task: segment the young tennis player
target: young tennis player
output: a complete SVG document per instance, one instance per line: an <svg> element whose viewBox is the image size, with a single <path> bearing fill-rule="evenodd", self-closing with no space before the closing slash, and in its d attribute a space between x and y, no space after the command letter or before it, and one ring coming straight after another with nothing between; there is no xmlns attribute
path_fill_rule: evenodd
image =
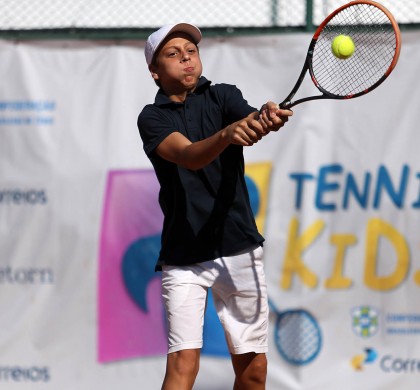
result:
<svg viewBox="0 0 420 390"><path fill-rule="evenodd" d="M152 77L159 87L154 104L146 105L138 117L138 126L145 151L152 163L161 186L159 200L164 216L161 251L155 268L162 271L162 293L168 320L168 351L166 371L162 389L169 390L191 389L198 373L204 314L208 289L212 288L215 306L224 329L235 373L234 389L264 389L267 369L266 359L268 316L267 294L263 265L263 238L257 230L250 205L244 174L243 147L255 144L271 131L276 131L286 123L292 111L280 110L274 102L265 103L259 112L248 104L237 87L225 84L213 84L202 76L202 65L197 45L202 37L200 30L191 24L180 23L163 27L150 35L146 43L145 56Z"/></svg>

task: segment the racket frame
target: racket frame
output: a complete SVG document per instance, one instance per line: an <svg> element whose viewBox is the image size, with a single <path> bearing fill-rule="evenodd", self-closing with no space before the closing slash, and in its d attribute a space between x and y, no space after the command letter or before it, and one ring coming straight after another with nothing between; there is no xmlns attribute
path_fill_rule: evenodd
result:
<svg viewBox="0 0 420 390"><path fill-rule="evenodd" d="M292 90L283 102L279 104L280 108L285 109L289 109L301 103L313 100L326 99L345 100L358 97L364 95L378 87L389 75L395 67L399 58L401 47L401 33L397 22L389 10L381 4L370 0L364 0L360 1L352 1L338 8L329 15L327 17L319 26L316 30L310 43L302 70L295 85ZM373 6L382 10L388 18L395 32L396 42L396 50L392 61L389 67L382 77L370 87L358 93L346 95L337 95L329 92L320 86L314 74L312 64L314 49L319 37L323 30L330 20L343 10L352 6L358 5L359 4L365 4ZM315 86L322 94L307 97L292 101L293 98L300 87L306 75L307 71L309 71L310 76Z"/></svg>

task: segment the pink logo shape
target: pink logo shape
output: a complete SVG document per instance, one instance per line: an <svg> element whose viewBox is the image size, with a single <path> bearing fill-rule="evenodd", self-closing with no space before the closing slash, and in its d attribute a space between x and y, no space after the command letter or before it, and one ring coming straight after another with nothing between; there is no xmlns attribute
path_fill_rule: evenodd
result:
<svg viewBox="0 0 420 390"><path fill-rule="evenodd" d="M105 196L99 256L98 295L98 361L107 362L143 356L160 355L167 353L167 345L163 311L160 290L160 275L156 274L145 287L147 311L142 310L129 293L123 279L122 270L122 264L126 251L137 241L158 235L161 231L163 218L158 202L159 185L153 170L134 170L130 171L113 171L109 172ZM157 259L139 259L139 261L151 261L155 263Z"/></svg>

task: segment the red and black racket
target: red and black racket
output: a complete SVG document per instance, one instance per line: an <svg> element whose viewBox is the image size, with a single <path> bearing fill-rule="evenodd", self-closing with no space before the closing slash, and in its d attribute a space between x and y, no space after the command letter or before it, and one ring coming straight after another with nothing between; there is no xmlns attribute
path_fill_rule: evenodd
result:
<svg viewBox="0 0 420 390"><path fill-rule="evenodd" d="M366 94L380 85L390 74L396 65L398 60L401 46L401 39L399 27L395 19L387 9L377 2L367 0L365 1L353 1L339 8L329 15L316 30L309 47L303 68L294 88L285 100L280 104L280 108L290 108L296 105L307 101L319 99L350 99ZM340 35L350 36L354 43L355 50L352 56L346 59L338 59L331 50L333 39ZM302 83L308 70L315 85L322 94L291 101Z"/></svg>

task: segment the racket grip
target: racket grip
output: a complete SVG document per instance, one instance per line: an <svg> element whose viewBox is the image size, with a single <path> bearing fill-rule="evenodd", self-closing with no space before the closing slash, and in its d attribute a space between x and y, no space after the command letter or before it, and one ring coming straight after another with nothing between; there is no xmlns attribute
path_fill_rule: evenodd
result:
<svg viewBox="0 0 420 390"><path fill-rule="evenodd" d="M282 109L289 109L291 105L291 102L289 101L283 101L283 102L279 104L279 108Z"/></svg>

